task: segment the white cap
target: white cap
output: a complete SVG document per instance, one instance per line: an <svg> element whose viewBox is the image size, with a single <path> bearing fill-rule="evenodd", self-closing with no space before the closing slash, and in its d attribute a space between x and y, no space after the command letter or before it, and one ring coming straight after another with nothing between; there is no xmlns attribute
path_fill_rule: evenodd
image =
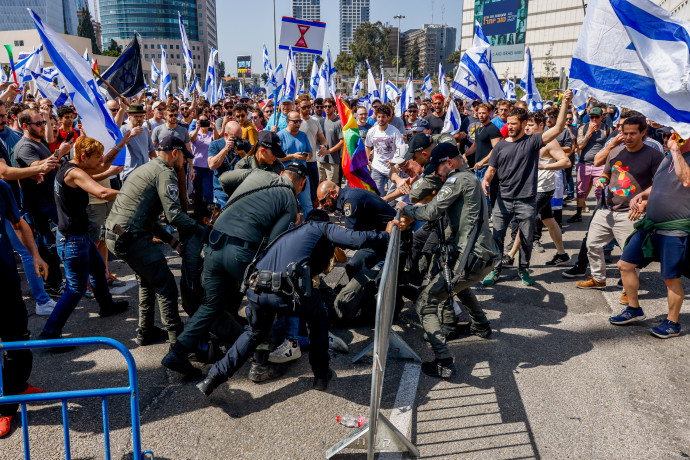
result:
<svg viewBox="0 0 690 460"><path fill-rule="evenodd" d="M408 149L408 145L406 144L402 144L398 146L397 147L396 152L390 162L392 164L401 164L405 162L405 158L404 158L407 153Z"/></svg>

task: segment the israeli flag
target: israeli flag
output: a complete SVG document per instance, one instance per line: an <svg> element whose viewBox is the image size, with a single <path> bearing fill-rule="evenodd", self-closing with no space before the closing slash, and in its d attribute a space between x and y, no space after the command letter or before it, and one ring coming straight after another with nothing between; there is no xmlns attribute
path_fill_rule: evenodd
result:
<svg viewBox="0 0 690 460"><path fill-rule="evenodd" d="M298 95L304 94L305 93L304 84L304 80L300 80L300 84L299 89L297 92Z"/></svg>
<svg viewBox="0 0 690 460"><path fill-rule="evenodd" d="M15 70L21 87L33 79L32 73L40 74L42 73L43 65L43 48L42 44L39 48L26 55L19 60L19 62L15 63Z"/></svg>
<svg viewBox="0 0 690 460"><path fill-rule="evenodd" d="M446 79L443 67L441 63L439 63L439 82L438 80L439 88L439 93L443 95L444 99L448 97L450 93L450 92L446 83Z"/></svg>
<svg viewBox="0 0 690 460"><path fill-rule="evenodd" d="M468 101L481 100L484 102L488 102L488 100L484 98L484 94L481 90L479 85L478 80L474 74L462 60L461 60L458 65L454 80L452 84L451 91L454 97Z"/></svg>
<svg viewBox="0 0 690 460"><path fill-rule="evenodd" d="M8 81L8 77L5 73L3 68L4 67L0 65L0 83Z"/></svg>
<svg viewBox="0 0 690 460"><path fill-rule="evenodd" d="M324 61L319 71L319 83L317 91L317 96L324 99L330 96L330 90L328 82L328 72L327 63L328 62Z"/></svg>
<svg viewBox="0 0 690 460"><path fill-rule="evenodd" d="M433 91L433 89L431 81L431 76L427 75L424 80L421 90L424 93L426 98L430 98Z"/></svg>
<svg viewBox="0 0 690 460"><path fill-rule="evenodd" d="M264 70L267 76L267 80L265 84L265 88L266 92L268 98L275 98L278 88L275 75L266 46L264 43L262 57Z"/></svg>
<svg viewBox="0 0 690 460"><path fill-rule="evenodd" d="M288 58L286 70L285 83L285 95L289 100L294 101L296 93L297 87L297 71L292 51L288 49Z"/></svg>
<svg viewBox="0 0 690 460"><path fill-rule="evenodd" d="M452 135L456 135L459 131L461 126L461 117L457 107L455 103L452 100L448 108L441 133L447 133Z"/></svg>
<svg viewBox="0 0 690 460"><path fill-rule="evenodd" d="M52 79L47 78L43 75L35 73L32 76L39 92L43 98L47 98L53 102L54 109L63 105L67 102L69 98L68 95L53 85Z"/></svg>
<svg viewBox="0 0 690 460"><path fill-rule="evenodd" d="M91 66L69 45L54 31L42 22L41 18L28 8L47 53L57 69L64 79L67 90L75 109L79 113L85 132L102 143L106 152L112 149L122 138L122 134L119 129L98 90L93 78ZM123 149L113 163L115 165L124 165L126 149Z"/></svg>
<svg viewBox="0 0 690 460"><path fill-rule="evenodd" d="M210 53L206 74L205 81L205 89L204 96L209 103L214 104L217 102L216 82L215 65L215 59L218 52L215 48L212 47Z"/></svg>
<svg viewBox="0 0 690 460"><path fill-rule="evenodd" d="M56 67L52 66L50 67L44 67L42 71L41 75L52 82L54 79L59 77L59 73Z"/></svg>
<svg viewBox="0 0 690 460"><path fill-rule="evenodd" d="M186 67L185 71L185 75L187 84L191 81L193 70L193 64L192 55L188 40L181 15L178 10L179 23L182 45L184 59Z"/></svg>
<svg viewBox="0 0 690 460"><path fill-rule="evenodd" d="M573 89L573 95L572 104L580 114L585 111L587 105L588 99L584 92L580 90Z"/></svg>
<svg viewBox="0 0 690 460"><path fill-rule="evenodd" d="M151 80L152 84L158 83L157 82L157 81L161 73L156 66L154 61L152 58L151 65Z"/></svg>
<svg viewBox="0 0 690 460"><path fill-rule="evenodd" d="M539 92L536 83L532 65L531 52L527 45L525 49L523 72L521 77L520 86L525 92L525 99L528 105L528 110L531 111L543 110L543 103Z"/></svg>
<svg viewBox="0 0 690 460"><path fill-rule="evenodd" d="M244 97L245 95L245 90L242 81L239 81L239 90L238 92L240 97Z"/></svg>
<svg viewBox="0 0 690 460"><path fill-rule="evenodd" d="M195 77L193 85L194 89L196 89L198 95L202 95L203 93L203 91L198 80L197 76L195 74Z"/></svg>
<svg viewBox="0 0 690 460"><path fill-rule="evenodd" d="M380 94L382 99L382 103L386 103L389 100L385 83L386 81L384 77L384 74L382 66L380 70L379 90L379 94Z"/></svg>
<svg viewBox="0 0 690 460"><path fill-rule="evenodd" d="M376 82L369 64L368 60L366 60L367 68L367 75L368 81L367 83L369 95L369 103L375 98L381 99L381 95L377 87Z"/></svg>
<svg viewBox="0 0 690 460"><path fill-rule="evenodd" d="M352 98L354 99L359 97L361 91L360 84L359 74L357 74L356 77L355 81L353 85L352 94Z"/></svg>
<svg viewBox="0 0 690 460"><path fill-rule="evenodd" d="M327 43L327 49L326 58L325 62L327 62L328 76L328 80L329 92L331 95L335 95L337 90L336 85L336 75L337 69L334 67L332 59L329 45Z"/></svg>
<svg viewBox="0 0 690 460"><path fill-rule="evenodd" d="M661 124L673 127L685 139L690 138L690 25L649 0L591 0L588 5L587 12L573 56L570 72L570 87L582 91L585 95L617 105L639 111L647 117Z"/></svg>
<svg viewBox="0 0 690 460"><path fill-rule="evenodd" d="M311 98L316 98L317 93L319 84L319 68L316 57L315 55L312 65L310 80L309 85L309 94L313 97Z"/></svg>
<svg viewBox="0 0 690 460"><path fill-rule="evenodd" d="M222 82L220 82L218 86L217 95L219 101L222 101L225 97L225 93L224 88ZM240 87L242 90L242 84L240 81Z"/></svg>
<svg viewBox="0 0 690 460"><path fill-rule="evenodd" d="M85 49L85 51L82 57L83 57L83 59L90 63L90 59L88 51L88 49Z"/></svg>
<svg viewBox="0 0 690 460"><path fill-rule="evenodd" d="M414 88L412 80L412 75L410 75L406 84L400 96L400 99L396 105L395 110L395 116L401 117L408 108L410 104L414 102Z"/></svg>
<svg viewBox="0 0 690 460"><path fill-rule="evenodd" d="M385 82L385 91L387 100L395 102L400 95L401 95L401 91L390 81L389 80Z"/></svg>
<svg viewBox="0 0 690 460"><path fill-rule="evenodd" d="M505 84L503 88L504 93L505 95L505 99L510 100L516 100L516 91L514 82L512 80L508 79Z"/></svg>
<svg viewBox="0 0 690 460"><path fill-rule="evenodd" d="M475 38L472 47L465 52L460 61L451 90L455 96L468 100L481 99L484 103L496 99L505 98L503 88L492 64L490 46L480 26L476 25L475 30Z"/></svg>
<svg viewBox="0 0 690 460"><path fill-rule="evenodd" d="M163 100L167 97L169 89L171 85L171 77L168 70L166 60L166 55L165 48L161 44L161 65L160 74L159 93L158 95L159 99Z"/></svg>
<svg viewBox="0 0 690 460"><path fill-rule="evenodd" d="M285 72L282 65L283 64L279 64L274 73L275 77L276 87L276 91L280 92L284 87L285 85Z"/></svg>

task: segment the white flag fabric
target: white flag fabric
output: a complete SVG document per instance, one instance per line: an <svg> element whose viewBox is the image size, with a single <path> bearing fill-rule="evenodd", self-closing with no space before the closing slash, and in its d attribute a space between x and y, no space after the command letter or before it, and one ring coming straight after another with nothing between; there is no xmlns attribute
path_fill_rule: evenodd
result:
<svg viewBox="0 0 690 460"><path fill-rule="evenodd" d="M401 117L408 108L410 104L414 102L414 88L412 80L412 75L410 75L406 84L400 96L400 98L395 108L395 116Z"/></svg>
<svg viewBox="0 0 690 460"><path fill-rule="evenodd" d="M297 89L297 72L296 65L294 61L294 56L290 49L288 51L288 55L286 68L285 81L285 88L284 97L288 98L289 100L294 101Z"/></svg>
<svg viewBox="0 0 690 460"><path fill-rule="evenodd" d="M531 53L529 46L525 47L523 71L521 78L520 86L525 92L525 99L528 105L528 111L543 110L543 103L537 87L532 64Z"/></svg>
<svg viewBox="0 0 690 460"><path fill-rule="evenodd" d="M218 87L217 93L217 97L218 101L222 101L225 97L225 93L224 88L222 82L219 82ZM240 88L242 84L240 81Z"/></svg>
<svg viewBox="0 0 690 460"><path fill-rule="evenodd" d="M516 100L516 91L514 82L512 80L508 79L505 84L503 88L504 93L507 100Z"/></svg>
<svg viewBox="0 0 690 460"><path fill-rule="evenodd" d="M426 98L430 98L433 91L433 89L431 81L431 75L427 75L424 80L421 90L425 95Z"/></svg>
<svg viewBox="0 0 690 460"><path fill-rule="evenodd" d="M122 138L121 132L100 94L94 81L91 66L69 45L54 31L42 22L41 18L30 9L29 10L47 53L64 80L67 90L75 109L80 116L84 130L91 137L101 142L106 152L112 149ZM124 165L125 155L124 148L112 164L117 165Z"/></svg>
<svg viewBox="0 0 690 460"><path fill-rule="evenodd" d="M648 0L591 0L588 5L587 12L574 52L570 72L570 87L582 91L584 95L616 105L636 110L658 123L672 127L685 139L690 138L690 24L684 21Z"/></svg>
<svg viewBox="0 0 690 460"><path fill-rule="evenodd" d="M395 86L389 79L385 84L385 90L387 102L388 101L396 102L398 97L402 94L401 93L400 89Z"/></svg>
<svg viewBox="0 0 690 460"><path fill-rule="evenodd" d="M319 84L319 67L315 56L312 65L310 80L309 85L309 94L313 97L311 98L316 98Z"/></svg>
<svg viewBox="0 0 690 460"><path fill-rule="evenodd" d="M243 85L242 81L239 81L239 90L238 92L240 97L244 97L245 95L244 85Z"/></svg>
<svg viewBox="0 0 690 460"><path fill-rule="evenodd" d="M291 49L296 52L322 55L323 41L325 33L326 23L315 21L309 21L283 16L281 24L281 29L279 45L279 49L287 50Z"/></svg>
<svg viewBox="0 0 690 460"><path fill-rule="evenodd" d="M157 68L153 59L151 61L151 80L152 84L158 83L157 82L157 81L161 73L159 69Z"/></svg>
<svg viewBox="0 0 690 460"><path fill-rule="evenodd" d="M439 93L443 95L444 99L448 97L450 93L446 81L446 79L443 67L441 63L439 63L439 82L438 80L439 88Z"/></svg>
<svg viewBox="0 0 690 460"><path fill-rule="evenodd" d="M385 103L389 101L387 94L383 69L381 66L380 73L379 86L378 88L381 99L383 103Z"/></svg>
<svg viewBox="0 0 690 460"><path fill-rule="evenodd" d="M171 83L171 77L169 73L166 61L166 54L165 49L163 45L161 45L161 61L160 76L159 91L158 95L159 99L163 100L167 97Z"/></svg>
<svg viewBox="0 0 690 460"><path fill-rule="evenodd" d="M368 60L366 60L367 68L367 85L369 100L370 104L373 100L375 98L381 99L381 95L377 87L375 77L374 79L373 73L370 67Z"/></svg>
<svg viewBox="0 0 690 460"><path fill-rule="evenodd" d="M584 92L580 90L573 89L573 96L572 103L578 112L583 112L586 108L588 99Z"/></svg>
<svg viewBox="0 0 690 460"><path fill-rule="evenodd" d="M190 48L189 43L184 26L182 18L180 13L178 11L179 23L181 37L183 53L184 58L186 67L185 72L187 86L190 83L193 72L193 66L192 53Z"/></svg>
<svg viewBox="0 0 690 460"><path fill-rule="evenodd" d="M317 91L317 97L324 99L330 97L330 90L328 82L328 72L327 63L325 59L320 68L319 73L319 83Z"/></svg>
<svg viewBox="0 0 690 460"><path fill-rule="evenodd" d="M452 100L448 108L441 133L447 133L452 135L456 135L459 131L461 127L461 117L457 107L455 103Z"/></svg>
<svg viewBox="0 0 690 460"><path fill-rule="evenodd" d="M198 95L202 95L203 93L203 91L198 81L198 79L195 74L194 82L193 87L194 85L194 89L196 89Z"/></svg>
<svg viewBox="0 0 690 460"><path fill-rule="evenodd" d="M335 95L337 91L336 90L336 74L337 70L334 66L331 56L330 48L327 44L326 63L327 63L328 77L329 92L331 95Z"/></svg>
<svg viewBox="0 0 690 460"><path fill-rule="evenodd" d="M205 81L204 96L209 103L214 104L217 102L216 81L215 64L215 59L218 52L215 48L212 47L210 53L206 74Z"/></svg>
<svg viewBox="0 0 690 460"><path fill-rule="evenodd" d="M275 73L276 89L279 93L280 92L284 89L285 83L285 69L284 69L282 64L279 64L275 70Z"/></svg>
<svg viewBox="0 0 690 460"><path fill-rule="evenodd" d="M359 96L361 91L360 87L360 83L359 74L357 74L356 77L355 81L353 85L352 94L352 99L359 98Z"/></svg>
<svg viewBox="0 0 690 460"><path fill-rule="evenodd" d="M63 105L68 101L69 97L68 95L53 85L52 80L45 77L45 76L34 73L32 76L38 90L42 97L49 99L54 104L54 109Z"/></svg>
<svg viewBox="0 0 690 460"><path fill-rule="evenodd" d="M0 83L3 82L8 81L8 77L5 73L3 68L4 67L0 65Z"/></svg>
<svg viewBox="0 0 690 460"><path fill-rule="evenodd" d="M492 65L490 45L485 36L481 27L478 24L475 28L475 35L473 46L466 51L462 57L452 85L452 91L455 97L459 97L468 100L481 99L484 103L496 99L500 99L505 97L502 85Z"/></svg>
<svg viewBox="0 0 690 460"><path fill-rule="evenodd" d="M271 64L269 55L265 44L264 43L262 57L264 70L267 76L267 80L265 84L265 88L266 94L268 98L275 98L277 94L278 87L275 76L273 68Z"/></svg>
<svg viewBox="0 0 690 460"><path fill-rule="evenodd" d="M24 56L15 64L15 71L17 75L20 86L22 86L33 79L32 73L41 74L43 66L43 46L39 46L39 48Z"/></svg>

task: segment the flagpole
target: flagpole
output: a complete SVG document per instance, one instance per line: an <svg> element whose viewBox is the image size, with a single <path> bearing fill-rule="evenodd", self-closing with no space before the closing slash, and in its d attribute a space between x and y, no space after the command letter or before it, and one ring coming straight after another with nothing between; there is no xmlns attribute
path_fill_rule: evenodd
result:
<svg viewBox="0 0 690 460"><path fill-rule="evenodd" d="M275 61L277 66L277 50L276 31L276 19L275 12L276 8L275 4L275 0L273 0L273 22L274 48L274 63Z"/></svg>
<svg viewBox="0 0 690 460"><path fill-rule="evenodd" d="M97 77L107 86L109 90L116 94L118 98L123 98L123 96L118 92L104 79L94 70L92 68L92 71L93 75Z"/></svg>

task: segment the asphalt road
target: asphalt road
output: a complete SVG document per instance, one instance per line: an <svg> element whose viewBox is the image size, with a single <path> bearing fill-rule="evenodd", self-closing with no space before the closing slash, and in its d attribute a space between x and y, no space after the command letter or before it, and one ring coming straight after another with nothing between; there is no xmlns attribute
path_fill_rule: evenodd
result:
<svg viewBox="0 0 690 460"><path fill-rule="evenodd" d="M543 266L555 251L548 241L545 254L533 254L534 287L521 285L515 269L505 269L499 284L490 288L474 287L495 331L489 340L469 337L450 343L459 373L449 381L439 381L420 375L412 412L395 406L398 395L404 393L406 361L388 360L381 407L385 416L407 415L409 423L404 427L424 458L664 458L690 458L689 334L663 341L650 336L645 328L658 324L666 314L665 287L654 265L641 274L641 301L648 318L643 324L624 327L610 326L606 318L620 310L615 264L609 265L609 286L605 292L580 290L560 274L566 267L553 269ZM101 320L95 301L83 299L64 328L66 337L109 336L127 345L136 359L139 376L142 448L153 451L157 459L323 459L328 448L353 431L336 423L337 414L368 415L371 375L371 359L353 364L350 359L374 337L372 328L334 330L350 344L350 355L333 354L331 364L337 375L325 393L311 390L312 376L306 356L295 362L281 379L256 385L247 379L248 364L207 399L191 384L159 365L168 347L164 344L138 348L135 343L137 292L131 272L124 263L111 261L112 271L129 282L115 297L128 299L133 307L125 314ZM49 391L126 385L126 364L116 351L88 346L60 355L36 351L31 383ZM104 459L100 400L75 400L68 403L73 459ZM65 458L59 402L29 405L29 436L33 460ZM128 397L110 397L110 424L113 458L132 458L131 426ZM17 420L11 434L0 442L0 459L23 459L22 430ZM433 358L418 329L400 324L394 326L424 360ZM566 227L566 249L572 256L576 255L587 222ZM35 338L46 318L31 315L28 325ZM349 449L333 458L364 458L362 451ZM180 260L170 255L169 264L178 276ZM690 313L681 312L680 323L690 326ZM332 281L341 275L338 268L328 278ZM31 313L34 304L25 296ZM615 249L614 263L621 250Z"/></svg>

